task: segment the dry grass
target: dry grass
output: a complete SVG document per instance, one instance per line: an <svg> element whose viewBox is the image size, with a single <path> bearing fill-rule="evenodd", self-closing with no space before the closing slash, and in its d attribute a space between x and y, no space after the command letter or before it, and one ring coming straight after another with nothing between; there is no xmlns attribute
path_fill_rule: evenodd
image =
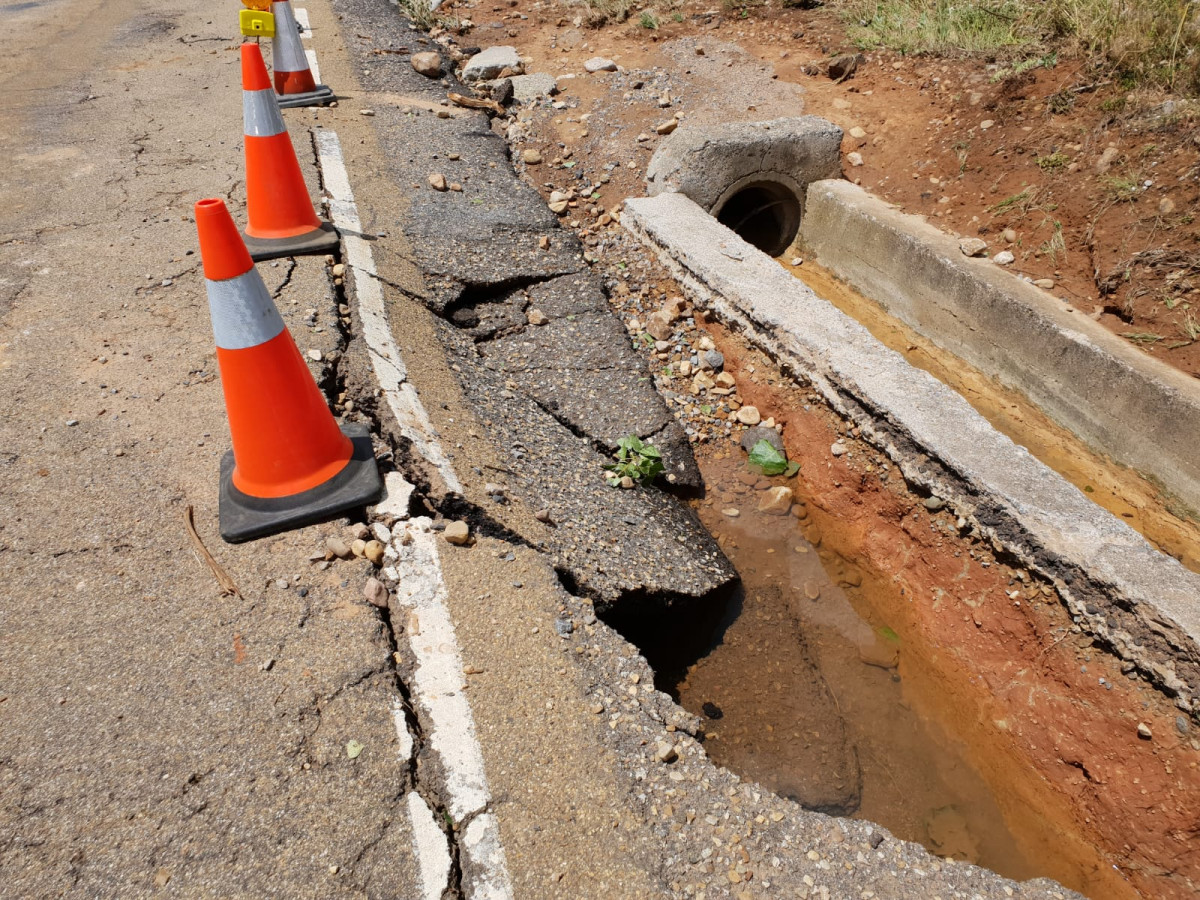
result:
<svg viewBox="0 0 1200 900"><path fill-rule="evenodd" d="M865 48L887 48L906 53L1040 54L1052 47L1084 57L1128 89L1144 84L1189 97L1200 93L1200 0L935 0L836 0L852 38Z"/></svg>

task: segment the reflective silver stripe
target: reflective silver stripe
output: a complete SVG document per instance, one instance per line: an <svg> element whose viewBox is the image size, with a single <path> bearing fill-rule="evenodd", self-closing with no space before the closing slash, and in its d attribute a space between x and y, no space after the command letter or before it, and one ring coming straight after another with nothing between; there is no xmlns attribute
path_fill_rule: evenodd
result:
<svg viewBox="0 0 1200 900"><path fill-rule="evenodd" d="M268 137L287 132L272 88L255 91L243 91L244 133L246 137Z"/></svg>
<svg viewBox="0 0 1200 900"><path fill-rule="evenodd" d="M216 346L222 349L234 350L257 346L275 337L283 331L285 326L258 271L252 267L248 272L230 279L216 281L207 279L206 285Z"/></svg>
<svg viewBox="0 0 1200 900"><path fill-rule="evenodd" d="M272 4L272 13L275 17L276 27L273 43L273 55L272 64L275 71L284 72L298 72L309 68L303 49L290 2L276 2Z"/></svg>

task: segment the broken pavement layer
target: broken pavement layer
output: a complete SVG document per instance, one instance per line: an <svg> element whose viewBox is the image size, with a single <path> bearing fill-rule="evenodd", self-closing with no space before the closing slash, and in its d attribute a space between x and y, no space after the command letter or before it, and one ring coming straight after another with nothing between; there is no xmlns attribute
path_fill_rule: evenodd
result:
<svg viewBox="0 0 1200 900"><path fill-rule="evenodd" d="M418 75L404 57L383 63L369 52L376 47L408 47L423 39L390 10L359 1L344 7L372 20L355 33L373 35L348 41L367 89L385 94L391 102L375 104L373 121L395 183L413 186L397 225L412 251L408 259L389 258L387 241L376 246L381 270L393 264L416 272L423 288L415 298L444 319L442 341L457 358L462 390L493 431L492 437L532 509L545 509L556 524L550 546L567 581L604 607L624 600L705 597L728 586L737 575L691 510L658 489L615 490L605 483L602 469L622 437L634 432L663 451L667 474L677 486L697 488L701 481L686 437L653 387L649 371L632 350L624 328L610 310L598 279L591 275L576 237L563 230L538 195L514 175L505 142L488 128L484 114L446 107L448 118L429 112L456 86L448 77L440 84ZM435 191L427 180L435 172L464 190ZM526 312L533 307L545 313L546 325L530 326Z"/></svg>

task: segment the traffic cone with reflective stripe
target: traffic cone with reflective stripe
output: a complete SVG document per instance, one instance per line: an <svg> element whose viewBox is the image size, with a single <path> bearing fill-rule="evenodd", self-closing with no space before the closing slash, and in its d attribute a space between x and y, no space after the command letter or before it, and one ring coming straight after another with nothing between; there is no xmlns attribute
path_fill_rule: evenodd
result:
<svg viewBox="0 0 1200 900"><path fill-rule="evenodd" d="M279 105L284 108L324 105L335 99L332 90L327 86L316 83L309 66L302 44L290 2L273 2L270 9L275 20L275 31L273 39L273 57L274 85Z"/></svg>
<svg viewBox="0 0 1200 900"><path fill-rule="evenodd" d="M255 261L302 254L320 254L332 252L338 246L339 238L333 226L317 217L292 144L283 121L259 47L254 43L244 43L242 47L243 98L248 224L244 233L247 248Z"/></svg>
<svg viewBox="0 0 1200 900"><path fill-rule="evenodd" d="M204 199L194 206L219 368L234 449L222 459L219 504L220 531L225 541L240 542L313 522L376 501L382 489L367 428L352 423L339 428L253 262L222 199Z"/></svg>

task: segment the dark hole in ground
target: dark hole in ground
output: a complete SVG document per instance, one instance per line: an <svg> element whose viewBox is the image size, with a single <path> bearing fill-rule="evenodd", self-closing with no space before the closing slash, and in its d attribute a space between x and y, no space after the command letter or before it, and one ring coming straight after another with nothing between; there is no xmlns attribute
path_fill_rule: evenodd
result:
<svg viewBox="0 0 1200 900"><path fill-rule="evenodd" d="M790 189L779 183L764 181L750 184L740 190L727 200L717 213L718 220L748 242L771 256L777 256L785 251L795 238L800 224L801 214L800 202Z"/></svg>

